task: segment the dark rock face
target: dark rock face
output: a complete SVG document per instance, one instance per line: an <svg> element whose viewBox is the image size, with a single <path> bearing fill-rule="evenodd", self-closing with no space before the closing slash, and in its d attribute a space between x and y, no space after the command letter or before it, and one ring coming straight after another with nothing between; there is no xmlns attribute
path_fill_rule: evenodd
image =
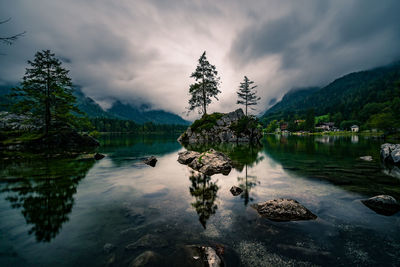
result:
<svg viewBox="0 0 400 267"><path fill-rule="evenodd" d="M151 167L155 167L155 166L157 162L157 161L156 157L152 156L144 160L144 163L151 166Z"/></svg>
<svg viewBox="0 0 400 267"><path fill-rule="evenodd" d="M229 157L222 153L214 150L215 149L211 149L203 153L194 152L190 151L179 153L178 162L184 164L188 164L189 167L206 175L213 175L219 173L221 173L225 175L229 174L232 168L232 162Z"/></svg>
<svg viewBox="0 0 400 267"><path fill-rule="evenodd" d="M374 211L379 214L389 216L393 215L399 211L400 211L400 204L396 199L391 196L387 195L379 195L365 200L361 200L362 203L366 206Z"/></svg>
<svg viewBox="0 0 400 267"><path fill-rule="evenodd" d="M270 200L263 203L259 203L252 206L254 207L261 216L265 217L273 221L288 221L309 220L313 220L318 217L298 202L292 199L276 199L274 200Z"/></svg>
<svg viewBox="0 0 400 267"><path fill-rule="evenodd" d="M237 196L241 194L243 191L240 187L234 186L232 186L230 190L230 192L231 192L233 196Z"/></svg>
<svg viewBox="0 0 400 267"><path fill-rule="evenodd" d="M129 265L129 267L142 267L149 266L147 267L154 266L162 266L163 264L162 259L160 255L152 251L148 251L150 250L144 252L135 258Z"/></svg>
<svg viewBox="0 0 400 267"><path fill-rule="evenodd" d="M380 154L383 161L391 163L398 165L400 165L400 144L396 144L384 143L386 144L382 144L381 147Z"/></svg>
<svg viewBox="0 0 400 267"><path fill-rule="evenodd" d="M246 142L259 143L262 137L262 134L260 130L256 128L250 129L247 133L243 133L236 135L234 130L230 127L236 123L245 116L242 109L238 109L234 111L226 114L225 114L219 119L216 122L211 129L207 130L202 130L201 132L193 131L190 126L177 140L181 143L187 144L206 143L216 143L239 142Z"/></svg>
<svg viewBox="0 0 400 267"><path fill-rule="evenodd" d="M104 158L105 156L105 155L98 153L97 152L94 156L95 161L96 160L100 160Z"/></svg>

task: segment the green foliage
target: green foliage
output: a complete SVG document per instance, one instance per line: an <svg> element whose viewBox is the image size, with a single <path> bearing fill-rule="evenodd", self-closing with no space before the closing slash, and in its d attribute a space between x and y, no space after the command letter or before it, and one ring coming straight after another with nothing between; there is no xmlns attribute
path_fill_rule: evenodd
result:
<svg viewBox="0 0 400 267"><path fill-rule="evenodd" d="M89 120L97 132L107 132L130 133L181 133L188 127L183 125L163 124L156 124L149 122L140 125L130 120L125 120L105 118L94 118ZM86 131L90 131L92 129L85 129Z"/></svg>
<svg viewBox="0 0 400 267"><path fill-rule="evenodd" d="M313 131L315 126L315 116L314 109L309 109L307 112L305 123L304 127L306 131Z"/></svg>
<svg viewBox="0 0 400 267"><path fill-rule="evenodd" d="M220 79L217 75L218 73L215 66L210 64L206 57L206 52L204 51L202 55L199 59L195 72L192 73L190 77L195 79L195 83L190 85L189 91L191 98L189 101L189 106L188 108L189 112L195 110L193 109L199 108L199 113L207 114L206 108L211 102L211 98L213 97L218 101L217 95L221 92L218 88L220 83Z"/></svg>
<svg viewBox="0 0 400 267"><path fill-rule="evenodd" d="M11 96L17 98L17 102L14 104L13 111L28 116L31 121L35 123L40 123L43 127L46 133L60 126L68 125L77 127L79 121L73 112L80 113L79 109L75 106L76 97L72 94L72 84L69 75L69 71L63 68L60 61L48 50L44 50L36 53L33 61L27 61L31 67L26 69L21 86L13 88Z"/></svg>
<svg viewBox="0 0 400 267"><path fill-rule="evenodd" d="M395 128L399 127L399 121L397 120L396 119L392 113L388 112L389 113L380 113L372 115L369 119L367 123L368 124L370 128L374 128L378 129L383 130L386 132L393 132Z"/></svg>
<svg viewBox="0 0 400 267"><path fill-rule="evenodd" d="M258 91L254 90L257 86L252 86L253 83L254 85L254 81L249 80L246 75L245 77L244 75L244 81L240 83L239 89L237 92L238 97L237 104L241 104L245 106L245 114L247 117L248 113L248 106L258 105L257 104L257 103L261 98L256 96L257 92Z"/></svg>
<svg viewBox="0 0 400 267"><path fill-rule="evenodd" d="M282 100L271 108L264 114L263 119L265 125L274 120L278 120L283 119L288 122L296 116L304 119L307 115L307 110L313 107L318 122L326 120L326 114L332 114L329 119L338 127L344 121L358 121L358 125L364 128L378 127L397 127L400 117L398 110L400 110L400 62L371 70L348 74L334 81L322 89L315 88L298 90L287 93ZM383 118L390 120L388 124L393 126L384 125L377 122Z"/></svg>
<svg viewBox="0 0 400 267"><path fill-rule="evenodd" d="M256 129L258 126L258 121L256 117L254 116L244 116L237 121L231 124L230 129L238 136L240 136L242 134L251 135L255 128Z"/></svg>
<svg viewBox="0 0 400 267"><path fill-rule="evenodd" d="M215 113L208 115L209 114L204 114L201 119L196 120L191 126L191 130L194 132L198 132L199 133L203 131L204 130L209 130L216 125L217 120L218 120L225 114L215 112Z"/></svg>
<svg viewBox="0 0 400 267"><path fill-rule="evenodd" d="M279 125L277 120L274 120L270 122L266 128L266 132L269 133L274 133L275 131L279 126Z"/></svg>
<svg viewBox="0 0 400 267"><path fill-rule="evenodd" d="M315 124L316 124L324 122L329 122L330 120L330 115L328 114L324 114L326 115L316 116L315 119Z"/></svg>
<svg viewBox="0 0 400 267"><path fill-rule="evenodd" d="M340 125L340 128L344 130L351 130L351 126L356 125L360 126L360 121L356 120L345 120L347 121L342 121Z"/></svg>

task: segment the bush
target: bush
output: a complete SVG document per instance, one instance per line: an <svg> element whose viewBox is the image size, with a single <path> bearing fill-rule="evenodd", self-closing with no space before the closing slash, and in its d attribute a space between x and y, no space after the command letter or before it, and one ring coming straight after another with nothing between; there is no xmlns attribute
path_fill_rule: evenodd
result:
<svg viewBox="0 0 400 267"><path fill-rule="evenodd" d="M230 128L233 132L234 131L237 136L239 136L242 134L243 134L247 135L252 133L251 129L253 129L257 128L258 124L258 123L257 119L253 116L244 116L236 122L231 124Z"/></svg>
<svg viewBox="0 0 400 267"><path fill-rule="evenodd" d="M204 130L210 130L214 126L216 125L216 121L220 119L224 114L220 113L214 113L209 115L207 114L203 115L201 119L196 120L191 126L192 131L200 133L201 132Z"/></svg>

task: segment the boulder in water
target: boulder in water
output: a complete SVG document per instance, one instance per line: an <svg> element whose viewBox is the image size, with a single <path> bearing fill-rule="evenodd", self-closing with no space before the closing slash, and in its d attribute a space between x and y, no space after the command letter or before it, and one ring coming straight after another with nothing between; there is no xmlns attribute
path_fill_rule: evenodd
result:
<svg viewBox="0 0 400 267"><path fill-rule="evenodd" d="M400 204L394 197L387 195L378 195L365 200L360 200L363 204L377 213L383 215L390 216L400 211Z"/></svg>
<svg viewBox="0 0 400 267"><path fill-rule="evenodd" d="M252 206L254 208L255 208L260 215L269 219L273 221L286 221L309 220L313 220L317 218L312 212L295 200L291 199L286 199L280 198L282 199L276 199L267 201L263 203L259 203Z"/></svg>
<svg viewBox="0 0 400 267"><path fill-rule="evenodd" d="M152 167L156 167L155 166L157 162L157 161L156 157L152 156L144 160L144 163Z"/></svg>

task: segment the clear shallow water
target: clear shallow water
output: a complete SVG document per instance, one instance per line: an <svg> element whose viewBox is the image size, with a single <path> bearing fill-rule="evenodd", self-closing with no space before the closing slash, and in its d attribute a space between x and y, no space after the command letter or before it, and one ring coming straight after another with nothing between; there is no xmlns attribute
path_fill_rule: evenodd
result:
<svg viewBox="0 0 400 267"><path fill-rule="evenodd" d="M108 156L99 162L89 159L59 159L1 160L0 207L0 266L106 266L113 262L114 266L128 266L133 259L145 250L152 250L162 255L166 266L181 266L185 264L184 246L194 244L215 246L221 243L225 248L224 260L228 266L301 265L400 265L400 213L389 217L376 214L358 200L384 193L400 198L400 178L396 170L382 166L379 160L379 147L382 141L373 139L336 137L283 137L267 136L259 148L245 146L223 145L215 147L228 154L235 161L235 167L228 176L218 175L207 177L192 172L188 167L177 162L177 152L185 150L176 140L176 136L133 136L103 136L100 151ZM296 199L319 217L316 221L289 222L272 222L257 215L251 204L281 197ZM155 168L143 164L141 159L154 154L159 159ZM148 243L130 250L125 248L145 235ZM235 198L229 191L232 185L240 186L246 191ZM109 253L105 253L102 246L111 242L116 248ZM373 162L360 161L359 156L373 155ZM187 148L202 151L208 147L197 146Z"/></svg>

